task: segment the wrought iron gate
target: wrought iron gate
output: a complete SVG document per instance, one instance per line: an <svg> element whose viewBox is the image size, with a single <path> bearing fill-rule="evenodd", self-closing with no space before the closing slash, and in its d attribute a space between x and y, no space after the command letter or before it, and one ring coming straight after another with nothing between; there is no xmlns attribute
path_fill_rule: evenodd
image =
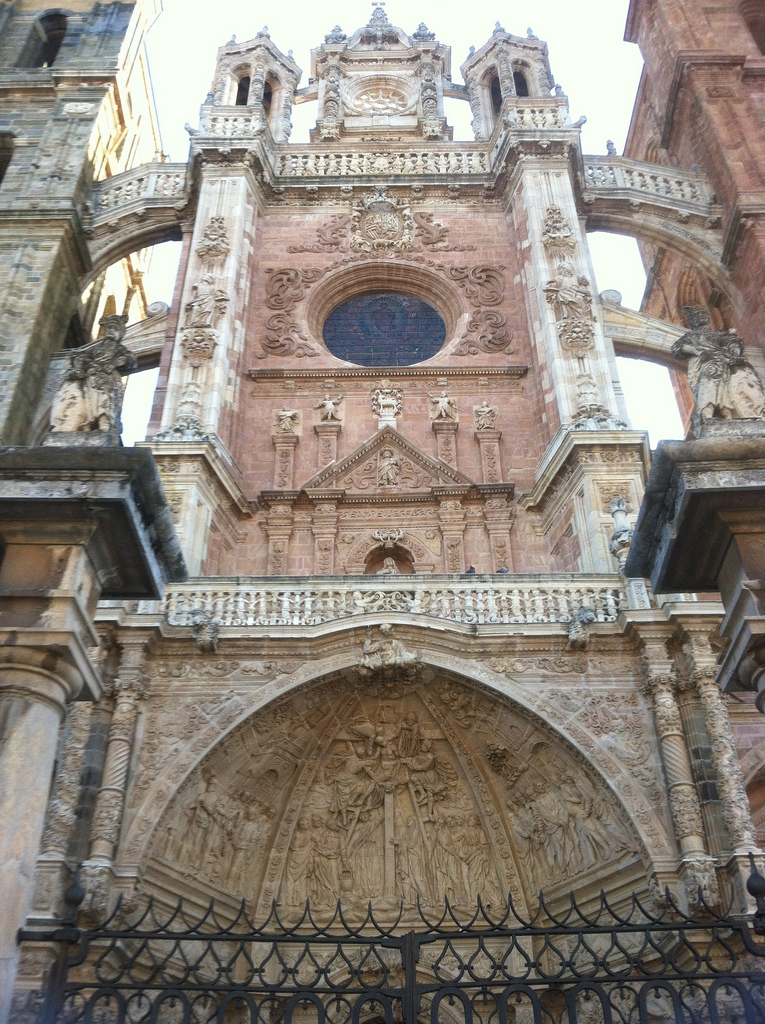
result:
<svg viewBox="0 0 765 1024"><path fill-rule="evenodd" d="M424 914L341 907L320 917L308 907L289 923L274 909L266 922L255 926L242 908L237 915L212 905L193 916L181 904L168 911L152 900L140 913L127 914L119 907L108 921L92 931L74 927L74 906L64 926L52 932L22 931L20 941L58 943L40 1024L350 1024L413 1024L421 1022L460 1024L712 1024L765 1023L765 947L754 936L765 933L765 879L754 871L749 886L759 905L753 920L715 914L702 903L694 916L685 916L667 892L663 910L650 910L634 897L622 907L611 907L602 896L596 911L583 912L572 896L565 911L552 912L541 897L535 916L525 920L509 902L500 915L479 906L470 916L446 906L438 920Z"/></svg>

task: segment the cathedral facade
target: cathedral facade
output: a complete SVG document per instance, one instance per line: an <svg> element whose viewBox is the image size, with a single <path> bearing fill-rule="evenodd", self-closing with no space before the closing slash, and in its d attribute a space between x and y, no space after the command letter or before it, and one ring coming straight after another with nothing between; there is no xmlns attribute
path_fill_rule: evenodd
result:
<svg viewBox="0 0 765 1024"><path fill-rule="evenodd" d="M750 673L727 671L725 694L717 678L731 618L712 585L705 593L655 593L627 560L653 457L645 434L629 425L615 354L651 359L670 367L691 437L761 437L765 359L765 26L757 5L737 0L633 0L626 31L647 60L625 155L586 156L542 40L497 28L452 77L451 52L425 25L394 27L380 7L351 35L336 26L312 52L309 77L263 33L222 46L184 165L160 158L142 41L158 10L153 2L71 2L66 11L17 0L0 7L0 280L2 482L6 550L2 587L5 818L15 839L0 840L0 876L17 894L0 930L0 1015L36 1020L52 954L14 936L63 920L67 890L78 867L80 925L98 926L116 905L245 908L253 920L341 906L350 921L372 903L379 920L411 925L421 911L515 908L531 917L541 891L553 917L574 895L582 910L630 904L747 911L750 859L765 838L765 731ZM159 364L159 381L129 522L94 554L112 476L129 465L118 439L123 375ZM597 295L585 232L597 228L635 235L651 274L642 312L624 309L616 292ZM136 253L170 238L184 243L174 301L125 331L136 288ZM92 532L49 539L35 495L51 517L78 500ZM308 144L290 143L292 104L315 101L319 113ZM475 141L454 142L443 99L469 103ZM52 554L81 545L87 567L55 574ZM139 579L125 552L142 543L152 570ZM40 694L41 653L59 685Z"/></svg>

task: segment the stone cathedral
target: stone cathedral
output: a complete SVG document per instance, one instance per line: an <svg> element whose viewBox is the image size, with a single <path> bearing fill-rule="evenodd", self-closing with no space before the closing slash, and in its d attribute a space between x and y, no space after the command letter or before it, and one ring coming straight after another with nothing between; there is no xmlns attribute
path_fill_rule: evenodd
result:
<svg viewBox="0 0 765 1024"><path fill-rule="evenodd" d="M646 59L625 154L585 155L543 40L501 26L453 72L451 49L424 24L393 25L380 5L361 28L335 27L313 51L307 75L264 31L211 53L212 82L183 164L162 158L143 45L160 0L73 1L52 10L33 0L0 3L0 736L0 1022L38 1020L52 948L16 939L62 921L77 871L79 927L98 927L116 906L245 907L252 920L331 910L340 900L347 919L412 922L421 911L516 908L530 914L542 890L549 911L611 903L750 911L749 858L765 840L765 723L759 709L765 650L765 392L765 17L754 0L632 0L626 32ZM651 451L645 434L629 425L615 355L653 360L670 368L689 438ZM641 312L625 309L617 292L597 293L585 233L596 228L636 236L650 277ZM119 441L124 377L150 365L161 370L146 442L128 450ZM183 241L173 304L146 307L141 279L151 245ZM475 141L454 142L443 100L469 103ZM309 143L290 143L292 105L317 104ZM125 1017L186 1023L189 1016Z"/></svg>

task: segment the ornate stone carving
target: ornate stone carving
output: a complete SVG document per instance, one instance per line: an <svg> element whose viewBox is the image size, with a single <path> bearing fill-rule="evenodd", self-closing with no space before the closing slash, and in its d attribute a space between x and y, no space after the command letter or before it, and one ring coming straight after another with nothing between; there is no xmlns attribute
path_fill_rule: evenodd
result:
<svg viewBox="0 0 765 1024"><path fill-rule="evenodd" d="M196 252L203 264L211 268L223 266L230 250L227 227L224 216L212 216L203 234L202 240L196 248Z"/></svg>
<svg viewBox="0 0 765 1024"><path fill-rule="evenodd" d="M321 422L342 422L342 413L340 409L340 404L343 400L344 396L340 395L334 398L327 394L319 402L314 405L314 408L319 411L319 418Z"/></svg>
<svg viewBox="0 0 765 1024"><path fill-rule="evenodd" d="M589 626L597 620L597 616L594 610L587 605L579 608L569 621L567 650L586 650L589 642Z"/></svg>
<svg viewBox="0 0 765 1024"><path fill-rule="evenodd" d="M587 278L577 274L571 262L564 260L557 266L555 277L548 281L544 288L548 302L553 308L555 312L558 334L564 348L579 353L592 348L594 340L594 324L592 320L592 295Z"/></svg>
<svg viewBox="0 0 765 1024"><path fill-rule="evenodd" d="M50 416L50 434L84 435L93 434L100 444L117 444L121 433L121 411L124 394L121 378L137 366L136 359L122 343L127 325L127 316L110 315L102 318L103 338L71 353L53 398ZM84 438L75 436L66 438L66 443L84 443Z"/></svg>
<svg viewBox="0 0 765 1024"><path fill-rule="evenodd" d="M377 530L372 532L372 539L383 545L383 550L392 550L395 545L400 541L403 535L403 530L399 529L393 530Z"/></svg>
<svg viewBox="0 0 765 1024"><path fill-rule="evenodd" d="M310 245L288 246L287 251L291 253L312 252L345 252L348 248L347 242L350 219L349 214L335 214L330 217L329 221L316 228L316 242ZM327 106L327 100L325 95L325 111ZM324 126L328 124L325 119Z"/></svg>
<svg viewBox="0 0 765 1024"><path fill-rule="evenodd" d="M373 641L371 629L368 629L358 660L360 673L365 676L375 673L402 675L412 678L420 662L421 657L419 651L411 651L393 635L393 627L389 622L379 626L379 639Z"/></svg>
<svg viewBox="0 0 765 1024"><path fill-rule="evenodd" d="M307 287L316 282L323 274L325 270L305 270L301 271L290 268L276 270L266 269L267 278L266 287L266 304L269 309L285 312L291 311L307 295Z"/></svg>
<svg viewBox="0 0 765 1024"><path fill-rule="evenodd" d="M279 313L269 318L266 323L266 337L261 342L261 352L257 354L259 359L271 355L310 357L318 355L318 349L308 339L296 321L286 313Z"/></svg>
<svg viewBox="0 0 765 1024"><path fill-rule="evenodd" d="M683 313L691 330L673 343L672 354L676 358L688 361L688 380L694 399L693 427L696 434L702 434L710 420L765 420L765 393L761 379L743 353L743 345L735 329L725 332L711 329L709 312L703 307L683 307ZM736 425L732 422L731 426L735 431Z"/></svg>
<svg viewBox="0 0 765 1024"><path fill-rule="evenodd" d="M610 510L614 520L614 532L609 541L609 551L617 561L619 572L623 573L627 557L630 549L632 538L632 531L627 518L627 500L622 497L615 497L610 504Z"/></svg>
<svg viewBox="0 0 765 1024"><path fill-rule="evenodd" d="M273 413L275 421L274 426L276 432L283 434L297 434L300 421L300 413L296 410L289 409L285 407Z"/></svg>
<svg viewBox="0 0 765 1024"><path fill-rule="evenodd" d="M199 281L192 285L191 292L191 298L186 304L185 309L184 330L214 329L221 317L225 315L229 300L227 293L215 285L215 276L209 271L204 273Z"/></svg>
<svg viewBox="0 0 765 1024"><path fill-rule="evenodd" d="M441 271L461 288L474 311L468 322L466 331L453 353L457 355L474 355L481 351L491 353L512 352L512 332L507 331L505 315L495 308L485 309L503 304L505 283L503 266L489 267L450 267L438 266Z"/></svg>
<svg viewBox="0 0 765 1024"><path fill-rule="evenodd" d="M385 251L399 252L413 248L413 222L408 205L388 196L385 186L376 186L374 192L365 194L360 205L354 208L351 220L351 249L365 253Z"/></svg>
<svg viewBox="0 0 765 1024"><path fill-rule="evenodd" d="M498 407L489 405L485 398L481 405L473 408L475 431L496 430L496 423L499 411Z"/></svg>
<svg viewBox="0 0 765 1024"><path fill-rule="evenodd" d="M435 252L453 252L476 251L476 245L461 245L450 244L448 238L449 228L441 221L436 221L434 213L420 212L414 212L413 219L416 230L416 236L423 248ZM439 123L439 135L440 133L440 121Z"/></svg>
<svg viewBox="0 0 765 1024"><path fill-rule="evenodd" d="M556 205L550 205L546 212L542 232L542 240L546 249L554 255L566 256L576 250L576 241L570 226L561 209Z"/></svg>
<svg viewBox="0 0 765 1024"><path fill-rule="evenodd" d="M347 35L343 33L339 25L336 25L329 34L325 35L325 43L335 45L346 41Z"/></svg>
<svg viewBox="0 0 765 1024"><path fill-rule="evenodd" d="M372 393L372 411L378 418L378 425L381 427L387 424L396 426L396 417L401 414L403 402L403 391L389 387L378 387Z"/></svg>
<svg viewBox="0 0 765 1024"><path fill-rule="evenodd" d="M458 418L457 407L455 399L449 396L444 389L438 397L430 394L428 396L431 403L430 418L433 421L456 421Z"/></svg>
<svg viewBox="0 0 765 1024"><path fill-rule="evenodd" d="M191 621L192 634L200 653L216 653L219 635L218 626L209 612L200 609L192 613Z"/></svg>
<svg viewBox="0 0 765 1024"><path fill-rule="evenodd" d="M682 867L683 879L689 910L693 911L699 908L702 904L712 910L720 904L720 895L714 858L708 857L697 857L684 860Z"/></svg>

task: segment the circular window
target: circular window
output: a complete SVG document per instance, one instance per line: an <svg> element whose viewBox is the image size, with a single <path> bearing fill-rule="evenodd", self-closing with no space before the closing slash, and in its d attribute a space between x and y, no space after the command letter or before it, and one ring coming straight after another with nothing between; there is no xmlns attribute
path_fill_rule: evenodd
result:
<svg viewBox="0 0 765 1024"><path fill-rule="evenodd" d="M366 293L352 298L335 309L326 319L323 329L324 342L331 353L341 359L365 366L385 366L410 365L430 358L440 350L446 338L446 327L438 312L426 302L411 296L394 293Z"/></svg>

